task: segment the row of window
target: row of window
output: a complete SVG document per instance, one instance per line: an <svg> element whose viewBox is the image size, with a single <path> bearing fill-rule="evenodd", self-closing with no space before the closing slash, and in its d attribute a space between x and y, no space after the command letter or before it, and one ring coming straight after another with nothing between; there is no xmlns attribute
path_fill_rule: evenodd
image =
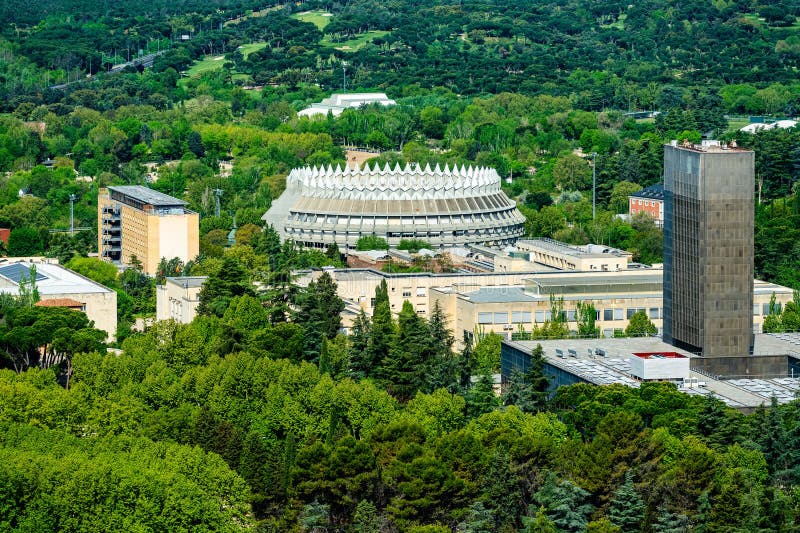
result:
<svg viewBox="0 0 800 533"><path fill-rule="evenodd" d="M551 311L542 310L533 312L527 311L515 311L511 312L511 319L509 322L509 312L479 312L477 319L478 324L528 324L532 323L534 318L536 323L543 323L552 319ZM623 320L625 318L630 319L636 312L643 311L648 314L649 319L658 319L662 318L661 308L649 308L606 309L597 311L595 319L599 321L602 313L603 321ZM563 316L567 322L577 322L577 310L563 310Z"/></svg>
<svg viewBox="0 0 800 533"><path fill-rule="evenodd" d="M654 207L658 205L658 202L656 201L641 200L637 200L637 205L642 206L644 201L644 206L648 207L652 205Z"/></svg>
<svg viewBox="0 0 800 533"><path fill-rule="evenodd" d="M407 217L366 217L343 215L304 213L294 213L289 216L289 220L311 223L320 223L350 225L359 226L414 225L463 224L473 224L479 222L488 222L511 219L513 215L511 211L501 211L492 213L455 215L438 215Z"/></svg>

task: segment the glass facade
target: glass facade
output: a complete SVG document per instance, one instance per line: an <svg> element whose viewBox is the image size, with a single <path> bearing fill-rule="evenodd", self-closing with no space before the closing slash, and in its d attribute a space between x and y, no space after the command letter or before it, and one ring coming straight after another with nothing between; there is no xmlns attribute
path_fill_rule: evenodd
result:
<svg viewBox="0 0 800 533"><path fill-rule="evenodd" d="M674 345L707 356L740 356L752 353L753 335L753 273L754 153L750 151L724 148L720 146L685 147L668 145L665 149L664 169L665 185L663 338Z"/></svg>

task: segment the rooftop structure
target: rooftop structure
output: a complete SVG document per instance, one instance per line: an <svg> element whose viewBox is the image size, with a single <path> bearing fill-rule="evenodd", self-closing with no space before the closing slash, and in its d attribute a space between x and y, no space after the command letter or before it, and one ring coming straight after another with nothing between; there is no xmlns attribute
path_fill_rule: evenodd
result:
<svg viewBox="0 0 800 533"><path fill-rule="evenodd" d="M161 258L170 259L176 257L185 262L195 258L199 252L199 215L186 208L186 202L143 186L114 186L99 190L98 203L98 247L101 259L123 265L130 265L134 257L141 262L144 272L151 275L155 274Z"/></svg>
<svg viewBox="0 0 800 533"><path fill-rule="evenodd" d="M754 155L752 151L732 148L715 141L706 141L699 145L673 143L665 147L664 163L665 185L664 264L664 340L677 346L710 357L746 356L753 351L753 295Z"/></svg>
<svg viewBox="0 0 800 533"><path fill-rule="evenodd" d="M21 279L30 277L31 266L36 266L35 284L40 297L39 306L66 307L81 310L93 321L96 328L105 331L112 342L115 338L117 325L117 296L116 292L60 265L44 261L22 260L11 258L0 263L0 292L18 296Z"/></svg>
<svg viewBox="0 0 800 533"><path fill-rule="evenodd" d="M171 208L178 209L182 212L186 202L152 189L138 185L133 186L116 186L108 187L111 199L121 202L141 210Z"/></svg>
<svg viewBox="0 0 800 533"><path fill-rule="evenodd" d="M479 243L500 244L511 243L524 233L524 218L500 187L500 177L494 169L479 167L422 167L417 164L391 168L387 164L384 168L376 167L307 167L295 169L287 177L286 190L262 218L273 225L284 238L290 238L304 246L322 248L334 242L342 249L353 248L361 236L372 235L386 239L394 247L403 239L420 238L437 247Z"/></svg>
<svg viewBox="0 0 800 533"><path fill-rule="evenodd" d="M317 115L326 115L330 112L334 116L338 116L345 110L351 108L358 108L365 105L376 103L385 106L389 106L397 104L394 100L389 99L385 93L346 93L344 94L334 94L318 103L313 104L307 108L297 113L299 117L305 116L309 117Z"/></svg>

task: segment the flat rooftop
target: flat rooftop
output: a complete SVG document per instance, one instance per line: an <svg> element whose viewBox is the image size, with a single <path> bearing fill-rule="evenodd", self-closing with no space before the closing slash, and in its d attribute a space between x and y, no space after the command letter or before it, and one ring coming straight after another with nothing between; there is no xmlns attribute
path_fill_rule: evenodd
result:
<svg viewBox="0 0 800 533"><path fill-rule="evenodd" d="M203 283L207 280L208 276L179 276L177 277L167 277L166 280L171 283L181 286L185 288L197 288L201 287Z"/></svg>
<svg viewBox="0 0 800 533"><path fill-rule="evenodd" d="M476 291L465 293L461 296L473 302L480 303L500 303L531 302L540 300L542 298L536 298L525 293L521 287L502 286L498 287L483 287Z"/></svg>
<svg viewBox="0 0 800 533"><path fill-rule="evenodd" d="M534 246L546 250L563 255L584 258L595 258L613 256L619 257L630 256L629 252L606 246L590 244L583 246L576 246L567 244L562 242L547 238L538 238L536 239L522 239L517 241L517 246L522 245Z"/></svg>
<svg viewBox="0 0 800 533"><path fill-rule="evenodd" d="M187 202L146 187L138 185L132 186L109 186L107 190L115 192L133 199L143 204L158 206L185 206Z"/></svg>
<svg viewBox="0 0 800 533"><path fill-rule="evenodd" d="M669 146L690 151L708 153L733 152L752 152L752 150L738 147L734 144L731 145L714 140L705 140L700 143L702 144L695 144L673 140L668 146Z"/></svg>
<svg viewBox="0 0 800 533"><path fill-rule="evenodd" d="M23 261L0 263L0 280L4 286L0 286L0 291L15 295L19 293L19 282L23 275L27 277L29 270L32 265L36 267L36 286L40 295L76 294L99 293L113 292L108 288L62 266L53 264Z"/></svg>
<svg viewBox="0 0 800 533"><path fill-rule="evenodd" d="M634 353L674 353L691 359L697 356L666 343L657 337L634 338L568 339L528 341L504 341L505 344L526 352L531 351L540 343L548 364L565 371L587 382L602 385L617 383L638 388L642 383L631 375L630 358ZM691 370L690 376L704 385L695 387L682 386L678 389L686 394L704 396L713 395L731 407L750 408L770 404L772 395L776 397L779 403L787 403L795 399L795 394L800 392L800 376L766 379L745 379L717 380ZM796 356L800 356L800 333L782 334L787 338L760 334L755 336L756 353L791 354L793 347ZM605 356L597 355L599 349L604 350ZM569 349L574 350L576 356L569 356ZM556 350L560 350L565 356L558 356Z"/></svg>

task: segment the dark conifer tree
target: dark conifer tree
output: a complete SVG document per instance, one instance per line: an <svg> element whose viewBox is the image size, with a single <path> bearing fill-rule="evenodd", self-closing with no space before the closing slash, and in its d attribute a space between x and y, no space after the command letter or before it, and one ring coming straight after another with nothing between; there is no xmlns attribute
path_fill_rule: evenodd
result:
<svg viewBox="0 0 800 533"><path fill-rule="evenodd" d="M625 481L615 492L611 501L609 516L611 522L620 527L623 533L631 533L638 532L644 519L645 504L637 492L633 483L632 472L628 470L625 476Z"/></svg>
<svg viewBox="0 0 800 533"><path fill-rule="evenodd" d="M351 329L350 340L350 375L356 379L360 379L369 376L374 366L370 360L368 359L372 325L370 320L363 308L356 318Z"/></svg>
<svg viewBox="0 0 800 533"><path fill-rule="evenodd" d="M493 387L493 380L491 374L483 374L473 385L466 394L466 413L469 418L475 418L481 415L492 411L500 405L500 400L495 394Z"/></svg>
<svg viewBox="0 0 800 533"><path fill-rule="evenodd" d="M379 377L384 383L388 391L401 401L406 401L412 398L423 385L426 371L425 362L431 352L431 343L428 330L424 320L417 315L411 303L406 300L399 315L397 333L394 337L389 352L382 361ZM376 331L373 323L373 339Z"/></svg>
<svg viewBox="0 0 800 533"><path fill-rule="evenodd" d="M369 369L365 372L367 376L381 376L379 367L388 360L390 349L394 342L395 332L395 326L392 318L386 281L382 280L381 284L376 289L375 304L373 310L371 333L364 360L364 365Z"/></svg>

